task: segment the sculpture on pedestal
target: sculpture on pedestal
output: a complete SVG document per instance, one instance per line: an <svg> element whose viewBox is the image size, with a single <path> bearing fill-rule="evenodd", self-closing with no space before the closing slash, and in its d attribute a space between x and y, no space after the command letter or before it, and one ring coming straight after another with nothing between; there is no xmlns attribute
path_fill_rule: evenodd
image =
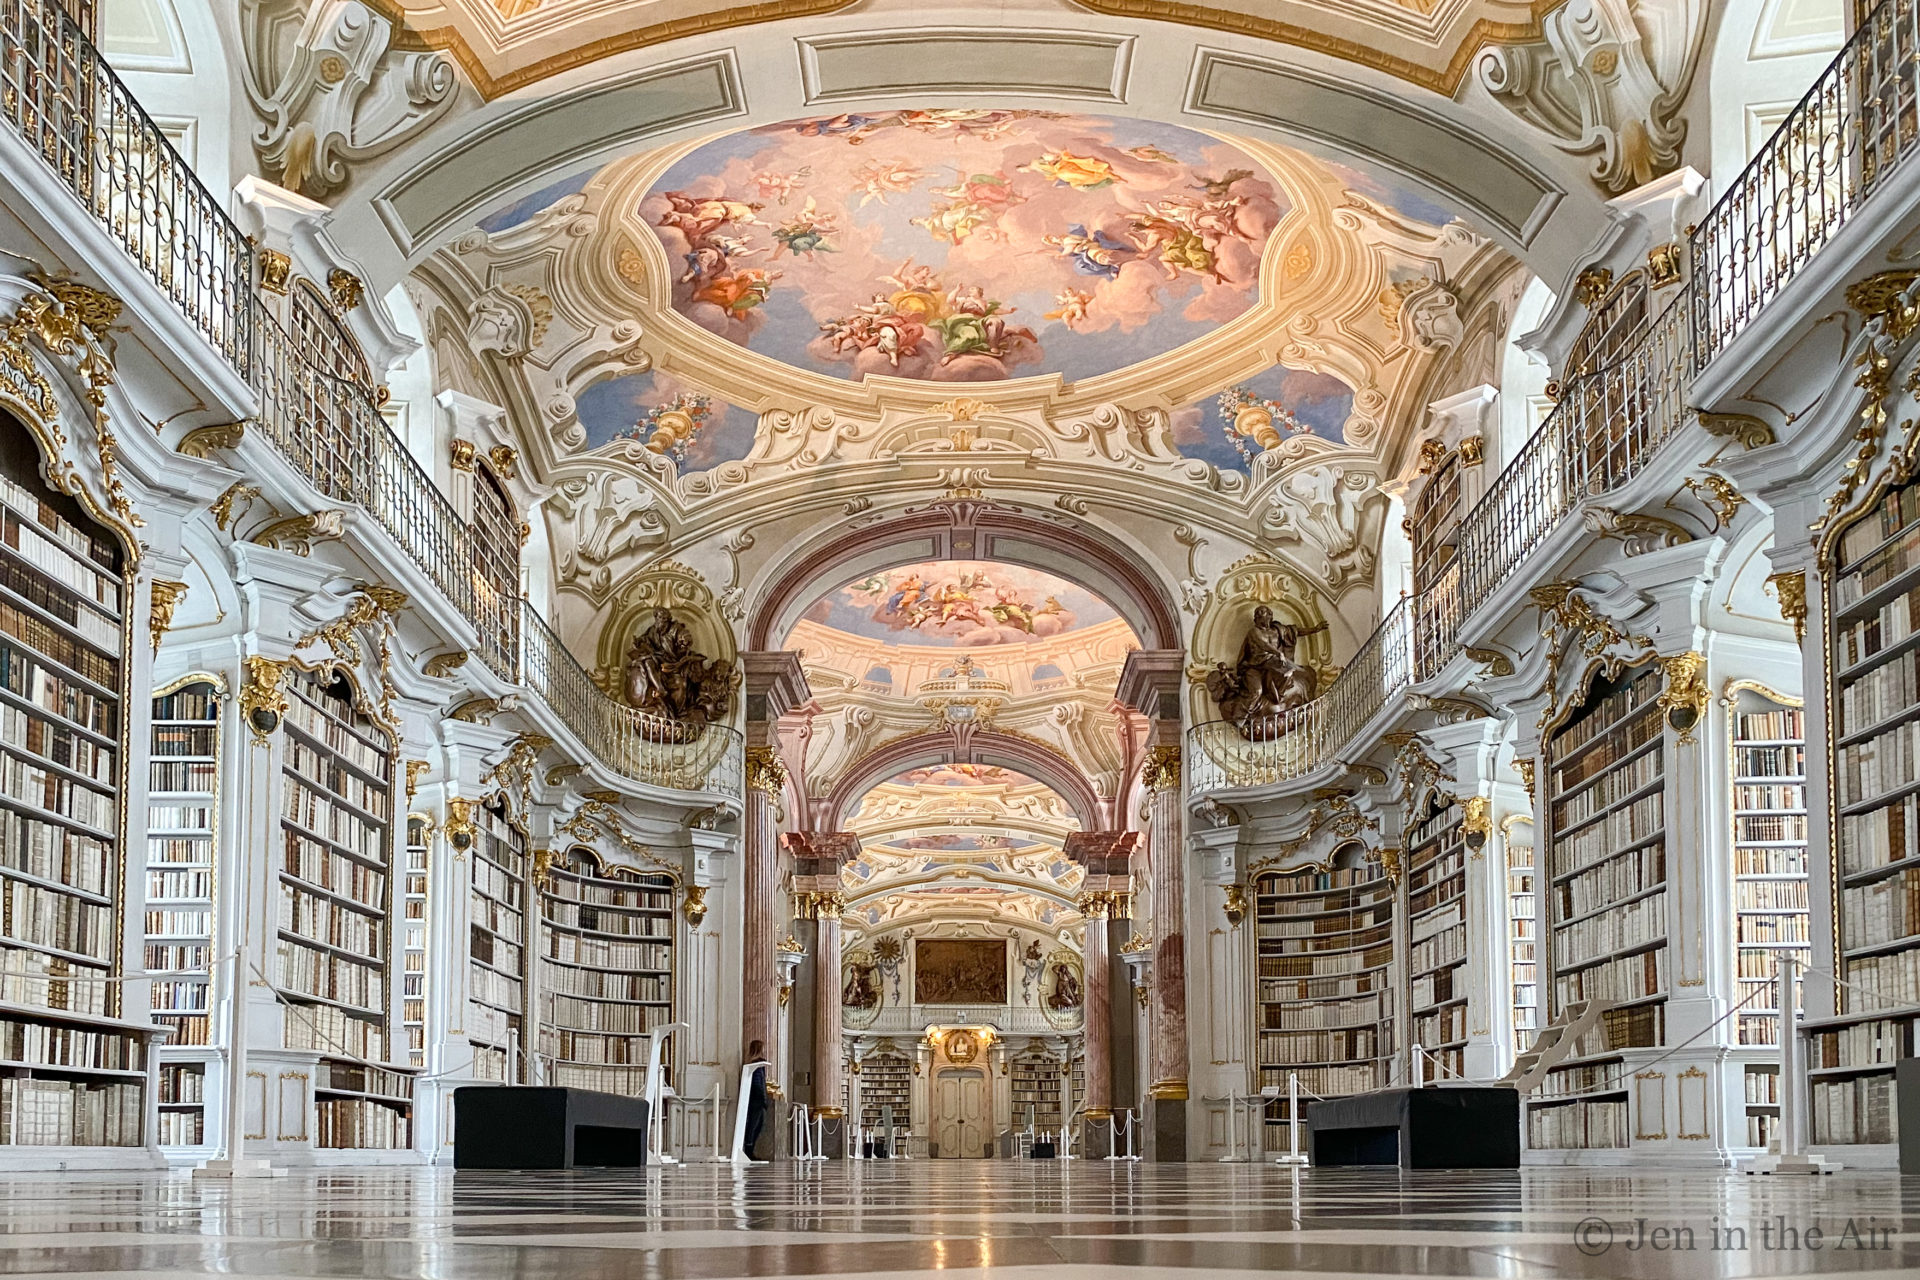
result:
<svg viewBox="0 0 1920 1280"><path fill-rule="evenodd" d="M651 625L636 636L625 661L623 685L626 702L636 709L697 728L726 717L738 676L730 662L709 659L694 650L691 630L664 608L656 608Z"/></svg>
<svg viewBox="0 0 1920 1280"><path fill-rule="evenodd" d="M1220 662L1205 680L1208 693L1219 707L1222 717L1234 723L1246 737L1261 736L1262 722L1282 712L1306 705L1316 697L1318 678L1313 669L1295 660L1296 648L1300 635L1298 627L1276 621L1270 608L1263 605L1255 609L1252 625L1244 639L1237 662L1232 667Z"/></svg>

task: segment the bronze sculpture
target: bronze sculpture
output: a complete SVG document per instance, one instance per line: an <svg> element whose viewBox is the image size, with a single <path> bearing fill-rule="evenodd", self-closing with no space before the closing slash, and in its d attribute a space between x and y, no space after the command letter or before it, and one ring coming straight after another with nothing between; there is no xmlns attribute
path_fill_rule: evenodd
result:
<svg viewBox="0 0 1920 1280"><path fill-rule="evenodd" d="M1272 717L1311 702L1317 694L1317 673L1294 658L1300 633L1297 627L1275 621L1271 608L1263 605L1255 610L1253 621L1234 667L1220 662L1206 678L1207 691L1219 707L1223 718L1234 723L1246 737L1269 736L1280 727L1266 722Z"/></svg>
<svg viewBox="0 0 1920 1280"><path fill-rule="evenodd" d="M1047 998L1047 1006L1058 1013L1081 1007L1082 993L1080 980L1066 960L1057 959L1052 962L1053 988Z"/></svg>
<svg viewBox="0 0 1920 1280"><path fill-rule="evenodd" d="M652 625L637 635L624 663L624 692L628 704L642 711L696 727L725 718L729 708L736 675L730 662L708 659L694 650L690 629L666 608L655 608Z"/></svg>

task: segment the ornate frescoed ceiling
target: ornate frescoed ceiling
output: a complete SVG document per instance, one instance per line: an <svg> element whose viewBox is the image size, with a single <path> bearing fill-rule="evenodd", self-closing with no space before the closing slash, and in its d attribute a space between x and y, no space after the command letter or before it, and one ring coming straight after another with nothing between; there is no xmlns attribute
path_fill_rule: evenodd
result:
<svg viewBox="0 0 1920 1280"><path fill-rule="evenodd" d="M803 616L806 621L868 639L896 643L905 638L917 644L948 644L962 648L1010 644L1024 645L1116 620L1110 607L1086 590L1052 575L1017 566L961 561L917 563L868 575L822 598ZM1041 652L1024 655L1039 664L1052 665L1043 645Z"/></svg>
<svg viewBox="0 0 1920 1280"><path fill-rule="evenodd" d="M1267 240L1287 210L1286 198L1256 160L1228 142L1154 122L1041 110L912 108L806 118L730 135L697 147L662 173L641 203L641 216L674 265L672 308L700 328L787 364L846 379L882 374L933 381L991 381L1052 371L1074 382L1151 359L1247 312L1258 299L1260 262Z"/></svg>

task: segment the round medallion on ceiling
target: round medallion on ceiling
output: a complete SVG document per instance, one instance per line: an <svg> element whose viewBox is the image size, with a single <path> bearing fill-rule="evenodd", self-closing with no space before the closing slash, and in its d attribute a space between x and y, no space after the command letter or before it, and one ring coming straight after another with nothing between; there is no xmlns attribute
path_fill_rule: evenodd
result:
<svg viewBox="0 0 1920 1280"><path fill-rule="evenodd" d="M803 370L849 379L876 374L931 381L986 381L1053 373L1073 382L1141 363L1204 335L1258 303L1261 254L1289 205L1277 181L1241 148L1198 132L1150 121L1035 110L891 110L796 120L728 135L702 144L668 167L641 202L641 215L673 264L672 308L689 321L753 352Z"/></svg>

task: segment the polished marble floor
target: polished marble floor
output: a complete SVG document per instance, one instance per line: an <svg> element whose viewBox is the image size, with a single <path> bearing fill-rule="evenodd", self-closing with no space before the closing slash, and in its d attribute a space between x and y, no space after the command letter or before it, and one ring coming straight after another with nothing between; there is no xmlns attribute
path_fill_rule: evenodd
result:
<svg viewBox="0 0 1920 1280"><path fill-rule="evenodd" d="M1920 1180L1867 1172L1779 1181L1707 1172L1412 1173L1326 1170L1295 1175L1274 1166L912 1162L748 1169L693 1165L650 1173L477 1174L425 1168L300 1171L270 1182L215 1184L179 1174L68 1174L0 1177L0 1275L191 1277L399 1277L444 1280L857 1276L872 1280L999 1273L1036 1280L1113 1280L1121 1268L1130 1276L1550 1276L1677 1277L1843 1274L1858 1278L1920 1274Z"/></svg>

